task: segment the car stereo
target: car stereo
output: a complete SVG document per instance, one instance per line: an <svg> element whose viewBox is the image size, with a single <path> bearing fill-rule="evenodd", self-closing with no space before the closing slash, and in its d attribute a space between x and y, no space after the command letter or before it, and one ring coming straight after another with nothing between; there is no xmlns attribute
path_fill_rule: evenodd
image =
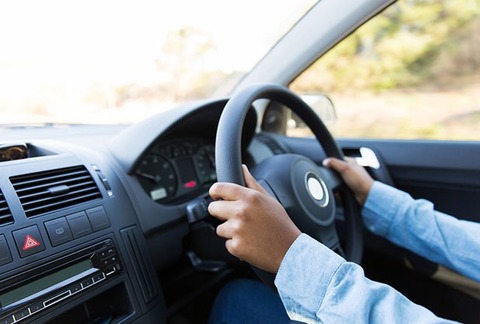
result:
<svg viewBox="0 0 480 324"><path fill-rule="evenodd" d="M79 293L118 274L122 269L116 247L112 239L108 239L88 247L53 262L48 263L20 275L3 280L0 284L0 324L9 324L21 321Z"/></svg>

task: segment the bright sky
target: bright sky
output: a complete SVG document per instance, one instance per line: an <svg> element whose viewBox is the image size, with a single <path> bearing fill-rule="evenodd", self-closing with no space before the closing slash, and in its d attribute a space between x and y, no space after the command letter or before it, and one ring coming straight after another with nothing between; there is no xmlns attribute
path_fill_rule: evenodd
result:
<svg viewBox="0 0 480 324"><path fill-rule="evenodd" d="M18 107L30 96L38 96L38 92L49 83L68 82L69 86L80 88L90 86L91 82L123 83L130 82L153 82L159 72L154 60L159 57L167 33L189 25L209 33L216 45L216 56L210 59L222 69L227 70L247 70L259 59L272 44L271 39L286 31L297 18L313 4L314 0L248 0L236 1L214 0L177 0L173 1L157 0L88 0L76 1L54 0L0 0L0 114L5 105L12 106L12 99Z"/></svg>
<svg viewBox="0 0 480 324"><path fill-rule="evenodd" d="M205 0L201 1L189 0L162 1L134 0L136 1L107 0L66 1L62 0L26 1L0 1L0 38L2 45L0 56L0 62L15 61L50 60L71 65L71 57L79 56L86 61L98 62L102 59L112 64L130 62L138 62L138 59L151 59L157 57L166 33L184 26L193 25L210 33L217 43L229 50L227 57L234 56L237 63L252 64L253 57L258 58L258 51L264 50L264 42L272 36L264 33L277 33L284 23L298 15L298 8L294 8L291 3L303 10L312 1L258 0L229 1L221 0ZM249 42L248 48L241 48L240 44ZM298 7L298 2L304 3Z"/></svg>

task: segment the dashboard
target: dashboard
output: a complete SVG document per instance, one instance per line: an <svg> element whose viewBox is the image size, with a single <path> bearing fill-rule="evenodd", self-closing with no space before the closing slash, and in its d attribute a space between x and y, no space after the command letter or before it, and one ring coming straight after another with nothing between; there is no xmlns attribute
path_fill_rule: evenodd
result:
<svg viewBox="0 0 480 324"><path fill-rule="evenodd" d="M215 148L212 140L197 138L186 138L174 140L154 146L141 160L135 172L136 175L142 187L149 196L155 201L161 203L180 203L206 190L212 183L216 181L215 162Z"/></svg>
<svg viewBox="0 0 480 324"><path fill-rule="evenodd" d="M86 323L90 322L139 323L161 323L196 295L195 289L204 289L225 275L224 261L217 263L200 261L220 258L215 253L226 254L223 243L208 224L191 223L187 216L187 205L199 198L205 197L211 184L217 180L215 169L215 144L216 128L227 99L197 102L162 113L130 126L80 126L10 130L2 136L0 151L0 323ZM244 163L253 163L274 154L255 132L257 118L255 110L251 109L246 117L242 134L242 158ZM180 284L195 282L200 274L201 282L193 286ZM205 278L205 269L213 273Z"/></svg>

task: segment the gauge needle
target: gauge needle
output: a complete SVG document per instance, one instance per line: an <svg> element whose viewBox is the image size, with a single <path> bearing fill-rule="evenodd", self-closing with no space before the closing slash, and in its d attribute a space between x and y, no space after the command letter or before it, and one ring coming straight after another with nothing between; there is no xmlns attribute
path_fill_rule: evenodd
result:
<svg viewBox="0 0 480 324"><path fill-rule="evenodd" d="M158 182L160 181L160 177L158 176L151 175L140 171L137 171L136 174L150 180L154 182Z"/></svg>

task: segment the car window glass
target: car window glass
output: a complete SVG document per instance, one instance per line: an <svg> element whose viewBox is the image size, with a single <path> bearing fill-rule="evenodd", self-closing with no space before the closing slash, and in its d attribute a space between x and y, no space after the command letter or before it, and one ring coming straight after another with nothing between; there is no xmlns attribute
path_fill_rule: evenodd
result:
<svg viewBox="0 0 480 324"><path fill-rule="evenodd" d="M455 1L451 0L398 1L353 33L302 73L289 87L298 93L323 93L330 96L335 105L337 120L327 125L335 136L340 137L411 139L480 140L480 56L477 51L480 46L480 5L478 0ZM290 135L305 135L294 122L290 121Z"/></svg>
<svg viewBox="0 0 480 324"><path fill-rule="evenodd" d="M52 0L0 1L0 125L31 126L74 124L128 124L194 100L228 96L237 83L304 14L315 4L315 0L222 1L218 0L195 1L187 0L166 1L150 0L94 0L74 1Z"/></svg>

